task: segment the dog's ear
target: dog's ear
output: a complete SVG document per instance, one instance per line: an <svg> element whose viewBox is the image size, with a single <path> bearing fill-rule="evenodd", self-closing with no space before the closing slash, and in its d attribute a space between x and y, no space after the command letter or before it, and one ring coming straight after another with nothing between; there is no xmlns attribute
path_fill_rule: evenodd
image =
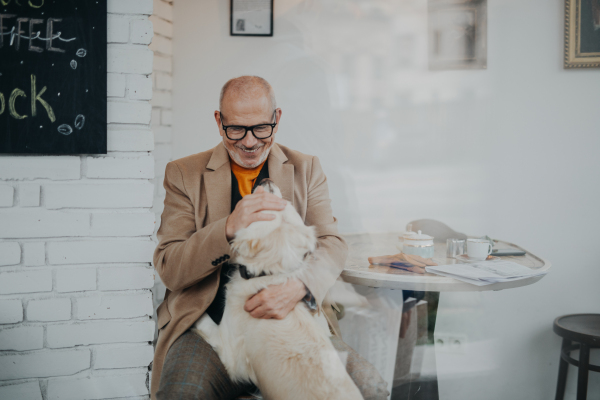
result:
<svg viewBox="0 0 600 400"><path fill-rule="evenodd" d="M304 222L300 216L290 203L288 203L282 213L282 217L284 221L293 225L300 226L305 226Z"/></svg>
<svg viewBox="0 0 600 400"><path fill-rule="evenodd" d="M241 255L246 258L250 258L251 259L255 257L260 253L263 248L264 244L261 239L251 239L247 240L243 240L234 242L233 247L234 252Z"/></svg>
<svg viewBox="0 0 600 400"><path fill-rule="evenodd" d="M253 239L248 242L248 244L250 252L250 256L254 257L257 253L261 251L262 247L262 244L261 239Z"/></svg>

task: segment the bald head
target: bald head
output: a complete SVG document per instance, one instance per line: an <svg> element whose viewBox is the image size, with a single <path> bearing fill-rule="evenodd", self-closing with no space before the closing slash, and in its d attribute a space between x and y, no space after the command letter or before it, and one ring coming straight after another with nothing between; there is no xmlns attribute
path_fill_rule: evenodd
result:
<svg viewBox="0 0 600 400"><path fill-rule="evenodd" d="M274 92L270 84L262 78L255 76L242 76L228 81L221 90L219 109L214 111L214 117L224 145L228 152L232 162L244 168L255 168L266 160L274 141L282 114L282 109L276 107ZM246 127L244 135L240 138L228 136L228 129ZM257 133L256 129L260 126L262 126ZM247 130L252 126L254 130ZM266 129L269 124L271 129Z"/></svg>
<svg viewBox="0 0 600 400"><path fill-rule="evenodd" d="M269 83L263 78L256 76L243 76L231 79L225 83L221 90L219 102L219 107L222 111L227 101L243 101L255 99L262 97L267 98L270 103L271 114L276 108L276 101L273 89Z"/></svg>

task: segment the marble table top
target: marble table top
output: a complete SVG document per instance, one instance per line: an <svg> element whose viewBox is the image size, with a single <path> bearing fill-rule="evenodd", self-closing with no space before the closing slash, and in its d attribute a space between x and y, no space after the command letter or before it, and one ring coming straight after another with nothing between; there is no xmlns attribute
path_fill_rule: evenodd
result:
<svg viewBox="0 0 600 400"><path fill-rule="evenodd" d="M343 236L348 244L349 252L345 268L341 275L343 280L354 284L378 288L441 292L446 291L478 291L501 290L530 285L540 280L543 276L528 278L516 281L499 283L483 286L477 286L450 278L428 273L420 274L380 265L369 265L368 257L396 254L401 251L396 247L400 242L398 238L401 232L387 233L349 234ZM502 257L503 260L512 261L535 270L550 270L550 263L520 247L514 244L494 239L494 249L515 249L526 251L526 256L514 256ZM446 243L435 243L435 253L433 260L440 265L460 263L455 259L446 257Z"/></svg>

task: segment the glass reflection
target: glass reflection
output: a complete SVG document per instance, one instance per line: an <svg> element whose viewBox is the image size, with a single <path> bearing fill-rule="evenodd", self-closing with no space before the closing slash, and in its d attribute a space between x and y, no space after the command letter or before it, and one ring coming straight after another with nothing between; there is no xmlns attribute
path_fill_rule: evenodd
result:
<svg viewBox="0 0 600 400"><path fill-rule="evenodd" d="M384 330L374 319L397 318L397 324L409 321L395 359L398 372L393 378L394 386L437 379L441 399L507 398L553 398L560 342L550 331L550 323L560 312L592 304L599 270L592 268L598 255L593 250L579 256L575 263L558 249L556 231L580 232L587 246L594 249L595 227L600 221L598 209L599 192L592 172L597 170L597 94L600 89L592 71L568 74L561 70L562 7L549 7L540 0L525 3L511 0L486 4L480 1L376 0L372 1L290 0L276 3L275 37L263 41L228 38L228 4L212 1L206 10L186 8L186 14L199 16L185 26L199 36L212 39L188 43L186 56L176 66L187 78L178 93L190 93L176 104L180 118L176 130L176 157L211 148L216 141L213 121L196 110L214 110L213 96L196 97L197 93L218 93L221 83L236 75L257 74L272 82L284 113L277 142L319 157L328 177L333 209L342 233L402 232L406 223L424 217L441 221L468 235L498 237L539 251L541 255L569 266L531 286L495 292L442 292L438 298L416 299L412 307L397 295L392 300L377 297L377 290L348 285L335 296L346 312L341 321L344 339L379 357L377 333L362 343L357 334L370 325ZM560 297L565 292L577 293L578 303ZM471 5L475 12L453 9L457 3ZM565 212L564 205L576 202L578 211ZM480 20L489 5L490 26ZM225 59L227 68L205 61ZM234 58L248 60L242 65L227 61ZM394 254L387 251L372 255Z"/></svg>

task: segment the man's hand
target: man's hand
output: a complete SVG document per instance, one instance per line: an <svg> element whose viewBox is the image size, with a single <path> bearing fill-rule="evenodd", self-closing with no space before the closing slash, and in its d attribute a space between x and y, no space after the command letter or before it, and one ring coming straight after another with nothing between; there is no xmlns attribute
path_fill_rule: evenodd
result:
<svg viewBox="0 0 600 400"><path fill-rule="evenodd" d="M282 211L288 202L270 193L266 193L262 187L258 187L253 194L246 195L237 205L226 221L226 237L228 241L233 239L237 231L247 227L252 223L256 221L269 221L275 219L275 215L259 212L265 210Z"/></svg>
<svg viewBox="0 0 600 400"><path fill-rule="evenodd" d="M298 302L304 298L306 294L306 287L300 280L292 279L283 284L270 286L256 294L246 301L244 308L245 311L249 312L252 317L266 319L281 319L285 318Z"/></svg>

